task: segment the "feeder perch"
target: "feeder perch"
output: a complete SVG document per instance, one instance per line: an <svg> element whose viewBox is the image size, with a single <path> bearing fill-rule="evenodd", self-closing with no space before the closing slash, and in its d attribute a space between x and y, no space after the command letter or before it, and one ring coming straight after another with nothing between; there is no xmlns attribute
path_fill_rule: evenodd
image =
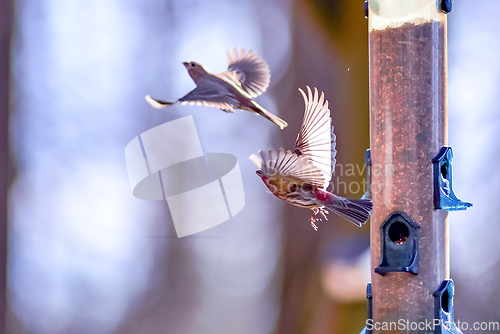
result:
<svg viewBox="0 0 500 334"><path fill-rule="evenodd" d="M465 210L473 205L472 203L464 202L459 199L454 193L452 185L452 168L453 152L451 147L442 147L438 155L432 160L433 164L434 180L434 203L435 209L444 209L448 211L454 211Z"/></svg>
<svg viewBox="0 0 500 334"><path fill-rule="evenodd" d="M435 328L435 334L462 334L462 332L455 326L454 321L454 306L453 302L454 294L454 283L452 279L448 280L444 280L437 291L433 293L435 300L435 319L439 320L439 324Z"/></svg>
<svg viewBox="0 0 500 334"><path fill-rule="evenodd" d="M371 186L371 163L372 165L371 158L370 149L367 149L365 153L365 157L366 175L366 188L365 192L361 198L362 199L371 199L371 191L372 193Z"/></svg>

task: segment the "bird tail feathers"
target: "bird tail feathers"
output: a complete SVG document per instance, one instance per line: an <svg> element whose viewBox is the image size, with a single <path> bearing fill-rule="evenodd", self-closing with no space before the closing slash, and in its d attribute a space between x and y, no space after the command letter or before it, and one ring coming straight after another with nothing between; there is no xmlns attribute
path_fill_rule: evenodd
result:
<svg viewBox="0 0 500 334"><path fill-rule="evenodd" d="M154 99L148 95L147 94L145 98L148 103L155 108L159 109L167 107L175 103L176 102L170 102Z"/></svg>
<svg viewBox="0 0 500 334"><path fill-rule="evenodd" d="M254 101L252 101L251 110L252 111L262 116L275 124L281 128L279 129L284 129L288 124L286 121L275 115L271 113Z"/></svg>
<svg viewBox="0 0 500 334"><path fill-rule="evenodd" d="M349 199L335 195L325 201L327 203L323 203L326 209L343 217L350 221L359 227L366 223L371 213L373 206L372 200L366 199Z"/></svg>

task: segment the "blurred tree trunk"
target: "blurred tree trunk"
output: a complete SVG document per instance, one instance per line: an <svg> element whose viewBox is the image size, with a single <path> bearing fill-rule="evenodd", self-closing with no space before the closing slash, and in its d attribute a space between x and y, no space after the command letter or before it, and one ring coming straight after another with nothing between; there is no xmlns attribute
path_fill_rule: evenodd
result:
<svg viewBox="0 0 500 334"><path fill-rule="evenodd" d="M9 149L9 92L10 70L10 48L12 17L12 10L10 0L0 1L0 172L0 272L0 332L3 333L5 328L6 300L7 251L7 220L8 198L8 192L11 182L11 165Z"/></svg>
<svg viewBox="0 0 500 334"><path fill-rule="evenodd" d="M287 117L290 125L282 134L286 148L291 148L298 132L303 114L303 101L296 88L317 87L329 101L337 142L337 165L352 164L363 167L365 150L369 147L368 86L368 61L367 24L363 14L363 1L329 1L307 0L294 2L292 18L292 59L287 73L280 82L274 86L274 93L280 97L279 110L285 110L295 117ZM312 212L308 210L287 206L285 216L283 255L283 282L280 319L275 332L280 334L325 333L359 333L366 323L366 300L349 303L341 303L326 295L321 284L326 250L342 241L352 239L353 249L357 237L363 235L368 239L369 227L360 228L332 214L327 222L320 222L318 233L314 232L307 222ZM340 181L361 183L364 175L347 175L335 173L332 182L338 176ZM345 197L359 198L364 191L354 193L347 189L333 190Z"/></svg>

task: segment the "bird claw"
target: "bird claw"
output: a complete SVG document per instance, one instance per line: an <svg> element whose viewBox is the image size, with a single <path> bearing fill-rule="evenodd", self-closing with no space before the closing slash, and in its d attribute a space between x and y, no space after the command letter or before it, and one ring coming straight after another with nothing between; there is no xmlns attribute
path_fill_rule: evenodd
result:
<svg viewBox="0 0 500 334"><path fill-rule="evenodd" d="M323 208L321 208L320 207L319 212L324 219L327 220L328 220L327 216L326 216L329 212Z"/></svg>
<svg viewBox="0 0 500 334"><path fill-rule="evenodd" d="M314 223L317 221L319 221L313 217L315 216L312 216L310 220L310 223L314 230L316 231L318 230L318 226Z"/></svg>
<svg viewBox="0 0 500 334"><path fill-rule="evenodd" d="M314 208L313 210L314 214L313 215L310 219L310 223L311 225L314 229L316 231L318 230L318 226L314 223L323 220L320 218L315 218L316 215L319 214L326 220L328 220L327 216L326 215L330 213L325 209L323 208Z"/></svg>

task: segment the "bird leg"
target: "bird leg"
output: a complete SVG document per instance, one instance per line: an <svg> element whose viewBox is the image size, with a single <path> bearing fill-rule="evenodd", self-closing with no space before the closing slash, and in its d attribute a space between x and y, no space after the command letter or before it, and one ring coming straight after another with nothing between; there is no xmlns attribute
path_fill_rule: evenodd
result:
<svg viewBox="0 0 500 334"><path fill-rule="evenodd" d="M319 208L319 212L325 220L328 220L327 216L325 215L329 213L329 211L328 211L323 207L324 208Z"/></svg>
<svg viewBox="0 0 500 334"><path fill-rule="evenodd" d="M320 219L315 218L316 214L320 211L319 210L318 208L312 208L313 212L313 216L310 219L310 223L314 230L316 231L318 230L318 226L314 223Z"/></svg>
<svg viewBox="0 0 500 334"><path fill-rule="evenodd" d="M315 219L314 216L314 214L310 219L310 223L314 230L316 231L318 230L318 226L314 223L319 220L317 219Z"/></svg>
<svg viewBox="0 0 500 334"><path fill-rule="evenodd" d="M315 223L315 222L320 221L322 221L321 217L320 219L314 217L319 213L325 220L328 220L327 216L325 215L329 213L325 208L321 207L319 208L312 208L313 212L313 216L310 219L310 223L311 225L314 229L316 231L318 230L318 226Z"/></svg>

